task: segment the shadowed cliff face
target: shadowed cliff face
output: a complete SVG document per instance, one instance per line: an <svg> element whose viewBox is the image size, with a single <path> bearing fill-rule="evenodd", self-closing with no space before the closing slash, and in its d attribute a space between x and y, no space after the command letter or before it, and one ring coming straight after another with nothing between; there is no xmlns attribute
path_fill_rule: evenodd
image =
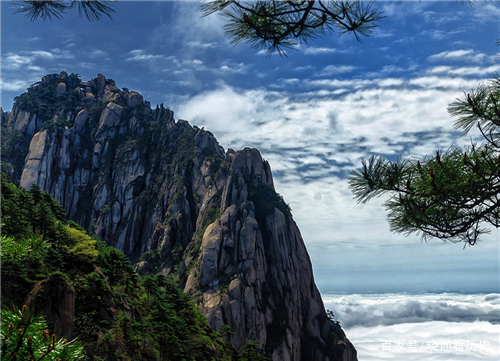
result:
<svg viewBox="0 0 500 361"><path fill-rule="evenodd" d="M230 341L238 348L250 341L259 341L267 356L275 361L356 360L356 352L338 324L329 320L313 278L310 260L299 230L286 203L275 191L270 167L255 148L225 152L211 133L190 125L184 120L175 121L171 111L160 106L153 110L140 94L116 87L115 82L100 75L86 83L64 73L46 77L18 98L13 110L2 121L4 139L17 141L6 142L1 167L25 188L35 183L53 195L68 212L68 216L107 243L123 251L137 263L138 273L160 272L175 277L186 292L190 292L215 330L226 324L231 327Z"/></svg>

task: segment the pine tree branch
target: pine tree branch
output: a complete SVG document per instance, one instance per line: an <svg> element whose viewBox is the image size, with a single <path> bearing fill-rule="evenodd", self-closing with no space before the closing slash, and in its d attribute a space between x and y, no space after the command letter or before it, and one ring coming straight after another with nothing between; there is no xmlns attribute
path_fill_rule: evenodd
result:
<svg viewBox="0 0 500 361"><path fill-rule="evenodd" d="M360 35L368 36L376 26L375 22L383 18L381 11L371 8L372 2L365 7L361 1L261 1L253 2L216 0L205 3L202 8L205 16L218 12L227 17L230 22L224 26L227 36L234 45L242 41L253 44L253 48L268 48L268 55L276 52L285 56L284 48L296 49L297 45L301 43L333 31L336 26L340 31L340 35L345 33L352 32L357 40L361 41Z"/></svg>
<svg viewBox="0 0 500 361"><path fill-rule="evenodd" d="M104 16L111 18L111 14L114 10L108 3L116 0L73 0L68 1L56 0L48 1L36 0L21 0L13 2L18 5L13 14L24 13L27 18L31 21L35 21L39 19L52 21L53 18L60 19L65 15L68 10L77 8L81 19L84 14L88 21L98 21Z"/></svg>

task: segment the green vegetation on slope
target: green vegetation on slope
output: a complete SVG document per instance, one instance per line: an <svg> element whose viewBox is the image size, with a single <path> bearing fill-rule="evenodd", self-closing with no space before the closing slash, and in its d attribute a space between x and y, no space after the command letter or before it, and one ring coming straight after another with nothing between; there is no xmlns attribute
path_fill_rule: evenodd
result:
<svg viewBox="0 0 500 361"><path fill-rule="evenodd" d="M254 354L261 354L254 343L245 346L240 354L218 333L211 329L189 295L182 292L172 280L162 275L139 277L123 253L87 235L81 227L73 222L64 220L64 211L50 195L34 185L27 191L12 184L7 176L2 174L2 236L1 240L2 272L2 358L11 359L30 356L31 349L52 350L44 359L77 359L83 345L84 351L82 358L90 360L242 360L254 360ZM45 322L43 317L22 306L35 284L50 278L69 285L75 294L74 336L79 342L68 342L56 335L56 325ZM40 359L43 354L37 353L32 359Z"/></svg>

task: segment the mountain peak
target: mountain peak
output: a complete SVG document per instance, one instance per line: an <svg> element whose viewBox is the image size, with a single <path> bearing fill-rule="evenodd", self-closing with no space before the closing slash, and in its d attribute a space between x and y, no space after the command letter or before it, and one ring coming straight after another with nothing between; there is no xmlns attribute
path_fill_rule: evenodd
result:
<svg viewBox="0 0 500 361"><path fill-rule="evenodd" d="M121 250L137 263L138 273L160 273L172 276L185 291L191 293L211 325L217 330L225 324L231 327L230 340L237 349L250 341L258 341L272 361L356 360L356 351L338 324L328 318L313 278L311 262L289 206L275 190L270 166L257 149L229 150L225 152L212 133L182 120L175 121L173 112L162 104L153 110L139 93L118 88L114 81L101 75L84 83L76 75L63 72L45 77L16 99L16 104L8 117L6 131L10 137L19 136L18 150L14 150L14 142L2 156L7 171L24 187L36 184L54 196L68 212L68 217L108 244Z"/></svg>

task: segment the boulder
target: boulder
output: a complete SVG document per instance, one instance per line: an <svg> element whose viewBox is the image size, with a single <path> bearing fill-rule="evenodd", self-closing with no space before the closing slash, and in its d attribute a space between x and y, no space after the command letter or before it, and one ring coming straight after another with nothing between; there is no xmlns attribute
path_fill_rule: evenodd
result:
<svg viewBox="0 0 500 361"><path fill-rule="evenodd" d="M64 82L60 82L57 86L56 89L56 93L59 95L63 95L66 91L66 84Z"/></svg>
<svg viewBox="0 0 500 361"><path fill-rule="evenodd" d="M75 305L75 292L69 281L68 277L64 274L60 272L55 272L47 279L36 283L31 291L25 299L24 304L30 309L34 309L36 313L41 313L46 316L47 323L53 328L58 336L71 340L74 329Z"/></svg>
<svg viewBox="0 0 500 361"><path fill-rule="evenodd" d="M132 108L139 104L143 103L143 99L142 95L134 91L131 91L131 92L127 94L127 106L130 108Z"/></svg>
<svg viewBox="0 0 500 361"><path fill-rule="evenodd" d="M89 113L86 109L82 109L77 115L74 121L74 125L76 132L80 132L84 129L89 118Z"/></svg>
<svg viewBox="0 0 500 361"><path fill-rule="evenodd" d="M38 183L40 180L40 174L44 166L43 160L46 155L45 151L46 151L47 136L47 131L45 130L34 135L31 141L27 158L22 172L20 184L26 189L28 189L32 183Z"/></svg>

